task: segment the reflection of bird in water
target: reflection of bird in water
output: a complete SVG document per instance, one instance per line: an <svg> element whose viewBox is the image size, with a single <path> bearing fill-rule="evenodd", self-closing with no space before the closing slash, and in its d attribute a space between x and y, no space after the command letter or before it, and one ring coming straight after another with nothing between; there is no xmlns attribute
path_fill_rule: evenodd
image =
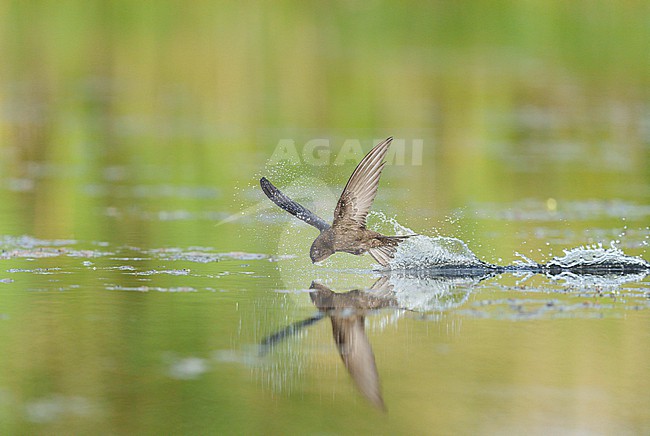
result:
<svg viewBox="0 0 650 436"><path fill-rule="evenodd" d="M377 192L380 175L385 164L384 159L393 137L391 137L377 145L362 159L350 177L336 205L333 222L331 226L321 218L288 197L265 178L261 178L260 183L263 191L275 204L298 218L315 227L321 232L311 245L310 254L312 262L322 261L336 252L344 252L359 255L369 252L376 261L386 267L395 254L398 244L410 236L386 236L366 228L366 219Z"/></svg>
<svg viewBox="0 0 650 436"><path fill-rule="evenodd" d="M492 276L491 272L471 276L456 274L445 276L437 275L430 277L424 272L415 275L392 272L379 278L368 291L354 290L343 293L336 293L320 283L312 282L310 297L313 303L318 309L318 313L311 317L294 323L262 340L260 352L264 354L274 345L328 316L331 321L334 340L342 360L360 392L376 407L385 410L378 373L373 352L365 331L365 320L367 313L384 308L393 308L416 312L443 311L464 304L473 286L482 280Z"/></svg>
<svg viewBox="0 0 650 436"><path fill-rule="evenodd" d="M355 290L345 293L336 293L320 283L312 282L310 296L312 301L319 311L318 315L296 323L264 339L261 344L264 348L271 346L301 329L321 319L326 315L331 319L333 335L337 348L343 362L360 392L375 406L385 411L385 408L380 387L379 377L372 348L365 331L365 317L368 312L388 307L396 307L397 303L392 297L390 292L384 292L386 279L382 277L372 287L373 292Z"/></svg>
<svg viewBox="0 0 650 436"><path fill-rule="evenodd" d="M317 290L309 295L319 310L326 313L330 317L334 339L341 358L359 390L372 404L381 409L385 409L380 387L379 377L372 348L365 331L365 318L367 311L386 307L395 306L396 302L391 298L385 299L380 296L375 296L369 293L357 290L339 294L332 291L324 285L313 282L311 288Z"/></svg>

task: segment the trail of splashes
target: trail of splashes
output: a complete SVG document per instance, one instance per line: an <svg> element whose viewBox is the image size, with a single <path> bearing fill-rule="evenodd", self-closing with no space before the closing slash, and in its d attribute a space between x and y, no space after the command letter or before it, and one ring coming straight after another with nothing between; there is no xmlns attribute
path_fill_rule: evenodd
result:
<svg viewBox="0 0 650 436"><path fill-rule="evenodd" d="M368 216L369 226L375 230L390 235L392 234L397 235L410 235L417 234L413 230L401 224L394 218L389 217L382 212L371 211Z"/></svg>
<svg viewBox="0 0 650 436"><path fill-rule="evenodd" d="M400 244L394 258L390 263L391 269L423 269L451 267L473 268L474 267L485 267L489 265L482 261L469 249L464 241L456 238L438 236L432 237L422 235L418 235L408 239L404 242Z"/></svg>
<svg viewBox="0 0 650 436"><path fill-rule="evenodd" d="M394 257L389 266L391 270L462 268L499 268L499 266L489 264L480 260L470 249L465 242L459 239L450 237L417 235L410 238L400 244ZM539 264L519 253L515 254L522 259L514 262L508 269L513 267L518 270L535 270L539 268L552 273L563 271L578 271L582 273L594 273L601 274L605 271L623 271L627 272L642 271L650 271L650 263L642 258L627 255L612 242L610 248L606 248L599 244L591 246L585 246L564 250L564 256L555 257L546 264ZM412 230L384 214L375 212L371 214L374 220L378 221L376 227L385 233L400 235L411 235L416 234Z"/></svg>
<svg viewBox="0 0 650 436"><path fill-rule="evenodd" d="M570 269L578 267L598 267L614 265L618 265L650 269L650 263L640 257L636 257L627 255L612 242L610 248L605 248L600 244L593 246L586 246L563 250L564 256L552 258L547 264L547 267L555 267L563 269Z"/></svg>
<svg viewBox="0 0 650 436"><path fill-rule="evenodd" d="M379 221L378 226L383 230L388 226L392 226L392 232L386 232L398 235L416 235L402 242L399 246L393 260L390 263L390 269L394 270L407 269L425 269L455 267L469 268L482 267L489 267L489 265L479 259L470 249L465 242L459 239L450 237L417 235L414 231L380 212L371 213L372 218Z"/></svg>

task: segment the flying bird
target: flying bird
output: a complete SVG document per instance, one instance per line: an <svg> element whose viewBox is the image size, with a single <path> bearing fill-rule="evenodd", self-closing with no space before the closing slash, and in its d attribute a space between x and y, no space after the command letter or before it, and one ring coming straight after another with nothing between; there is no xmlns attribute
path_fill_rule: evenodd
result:
<svg viewBox="0 0 650 436"><path fill-rule="evenodd" d="M385 164L384 159L393 138L389 137L374 147L360 162L350 177L339 199L334 212L334 218L331 225L306 208L289 198L264 177L260 179L261 188L270 200L281 208L303 221L317 228L321 233L313 242L310 249L310 257L313 263L322 261L336 252L345 252L356 255L361 255L367 252L382 266L387 266L396 253L397 246L407 238L415 235L395 236L386 236L366 228L366 219L377 192L380 175Z"/></svg>

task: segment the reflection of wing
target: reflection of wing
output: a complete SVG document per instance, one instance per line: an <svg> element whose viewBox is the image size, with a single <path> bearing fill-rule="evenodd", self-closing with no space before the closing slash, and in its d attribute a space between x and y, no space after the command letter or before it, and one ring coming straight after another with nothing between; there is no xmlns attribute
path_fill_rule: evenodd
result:
<svg viewBox="0 0 650 436"><path fill-rule="evenodd" d="M391 292L382 290L376 295L372 293L355 290L344 293L335 293L325 286L314 281L311 285L310 297L319 310L327 312L331 319L334 339L341 357L347 369L361 393L374 405L379 408L385 409L380 387L379 377L372 348L365 332L365 311L394 306L396 301L391 297L385 298Z"/></svg>
<svg viewBox="0 0 650 436"><path fill-rule="evenodd" d="M393 285L390 281L390 276L386 275L382 275L371 287L370 290L375 295L379 297L394 297L393 292Z"/></svg>
<svg viewBox="0 0 650 436"><path fill-rule="evenodd" d="M390 282L389 279L390 276L386 275L382 275L381 277L374 282L370 289L370 290L375 291L377 291L392 290L393 286Z"/></svg>
<svg viewBox="0 0 650 436"><path fill-rule="evenodd" d="M260 180L261 188L268 198L281 208L305 222L315 227L321 231L328 229L331 226L315 214L298 203L292 200L283 193L269 181L264 176Z"/></svg>
<svg viewBox="0 0 650 436"><path fill-rule="evenodd" d="M385 409L380 387L379 377L373 352L364 329L365 317L356 314L351 316L331 316L332 325L334 338L341 357L347 369L361 393L374 405L381 409Z"/></svg>
<svg viewBox="0 0 650 436"><path fill-rule="evenodd" d="M260 356L265 355L272 347L281 342L288 337L295 335L303 329L313 324L321 319L325 316L321 311L317 314L304 320L291 324L283 329L278 331L275 333L264 338L260 343Z"/></svg>
<svg viewBox="0 0 650 436"><path fill-rule="evenodd" d="M334 225L343 221L347 221L359 227L365 227L366 223L366 218L369 212L377 192L379 180L384 164L383 160L393 138L390 137L374 147L360 162L349 179L337 204L334 215Z"/></svg>

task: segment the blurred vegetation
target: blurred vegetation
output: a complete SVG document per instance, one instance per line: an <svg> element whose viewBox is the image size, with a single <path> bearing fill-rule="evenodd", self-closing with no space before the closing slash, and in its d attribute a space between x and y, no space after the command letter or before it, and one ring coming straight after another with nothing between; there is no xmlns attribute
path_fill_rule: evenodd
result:
<svg viewBox="0 0 650 436"><path fill-rule="evenodd" d="M254 184L281 138L294 138L299 147L312 138L329 137L335 150L346 137L369 141L391 135L424 140L423 166L391 171L383 184L403 190L394 198L380 195L377 207L396 213L421 205L409 224L432 227L423 217L439 220L472 202L505 202L528 197L565 199L598 198L649 198L650 3L641 1L541 1L441 2L402 4L391 2L280 2L78 1L0 2L0 169L4 182L2 209L8 217L0 228L3 233L36 235L43 238L72 237L95 240L122 237L133 243L159 241L182 231L187 242L218 238L232 250L238 233L182 224L172 229L110 216L135 207L151 212L213 208L222 213L235 213L255 198L241 190ZM138 186L158 184L216 187L217 195L209 199L137 198L116 194L114 185ZM321 167L309 170L339 189L351 166L345 168ZM87 195L96 188L107 190L106 195Z"/></svg>
<svg viewBox="0 0 650 436"><path fill-rule="evenodd" d="M458 136L464 135L474 148L484 146L492 117L519 110L522 105L550 106L570 117L594 115L594 102L646 102L650 81L650 7L648 2L558 1L437 2L396 5L392 2L247 2L243 4L205 1L186 2L78 1L2 2L1 11L2 100L6 115L2 121L3 147L19 147L21 153L37 153L48 143L67 159L88 157L77 152L92 145L107 153L150 147L160 151L215 158L210 149L226 150L225 141L234 146L273 146L254 142L261 129L272 127L302 129L346 129L436 128L443 147L466 145Z"/></svg>

